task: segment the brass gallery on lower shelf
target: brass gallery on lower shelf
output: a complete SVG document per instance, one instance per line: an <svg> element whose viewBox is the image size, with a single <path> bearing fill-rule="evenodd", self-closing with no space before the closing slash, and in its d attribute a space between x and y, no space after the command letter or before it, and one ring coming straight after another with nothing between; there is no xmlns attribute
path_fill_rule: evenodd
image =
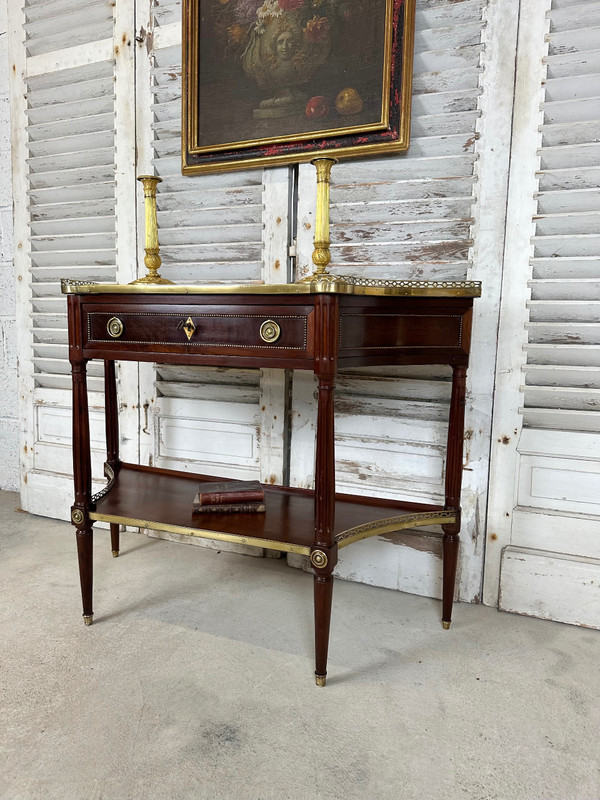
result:
<svg viewBox="0 0 600 800"><path fill-rule="evenodd" d="M444 510L440 511L408 513L404 515L387 518L363 524L339 533L334 538L340 549L354 542L382 534L395 532L409 528L432 524L447 524L456 522L456 512L452 510Z"/></svg>
<svg viewBox="0 0 600 800"><path fill-rule="evenodd" d="M305 555L310 555L310 547L291 543L227 533L181 526L166 523L101 513L91 512L89 515L91 520L161 531L186 536L209 539L226 542Z"/></svg>
<svg viewBox="0 0 600 800"><path fill-rule="evenodd" d="M311 549L309 546L253 537L249 537L202 529L192 528L153 521L95 512L90 512L90 519L104 522L173 533L180 535L209 539L310 556ZM446 524L456 522L456 512L451 510L408 513L363 524L339 533L334 537L338 547L342 548L354 542L379 535L431 524Z"/></svg>

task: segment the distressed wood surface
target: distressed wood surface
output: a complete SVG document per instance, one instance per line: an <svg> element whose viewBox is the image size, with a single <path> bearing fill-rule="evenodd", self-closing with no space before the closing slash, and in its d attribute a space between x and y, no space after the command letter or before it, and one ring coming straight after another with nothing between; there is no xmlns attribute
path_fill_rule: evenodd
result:
<svg viewBox="0 0 600 800"><path fill-rule="evenodd" d="M46 320L55 317L50 299L57 298L55 308L64 314L64 302L60 298L59 280L70 273L88 279L114 280L116 275L116 226L114 180L115 161L114 96L114 65L108 61L87 66L62 70L28 79L28 135L33 151L28 163L28 180L30 191L31 215L41 227L31 226L31 274L34 298L34 362L38 385L67 387L71 382L64 368L66 353L56 350L55 334L45 332L53 327ZM95 202L103 196L104 204L98 207ZM91 368L90 377L98 377L97 371ZM73 99L73 84L77 88Z"/></svg>
<svg viewBox="0 0 600 800"><path fill-rule="evenodd" d="M167 47L160 47L157 37L150 57L151 99L151 115L153 162L156 173L164 180L159 189L159 232L163 262L171 280L187 283L203 280L244 280L260 278L263 242L263 171L189 177L181 176L181 57L180 28L178 42ZM153 4L151 26L180 23L181 6L176 2L165 7L161 4Z"/></svg>
<svg viewBox="0 0 600 800"><path fill-rule="evenodd" d="M574 557L557 553L518 547L510 547L505 550L502 561L502 581L499 608L503 610L540 618L558 620L572 624L600 629L600 594L597 589L600 579L600 560L581 556Z"/></svg>
<svg viewBox="0 0 600 800"><path fill-rule="evenodd" d="M132 79L135 61L135 39L132 33L136 22L133 3L120 3L114 7L115 71L114 109L115 117L115 228L118 251L116 259L116 281L125 285L138 277L138 255L136 213L136 203L132 201L132 189L139 192L136 176L138 167L136 163L137 152L135 139L130 132L136 128L135 104L136 92L135 83ZM139 389L138 370L135 364L117 363L116 373L120 439L118 449L122 460L138 461L140 457L140 430L142 426L142 405L139 401Z"/></svg>
<svg viewBox="0 0 600 800"><path fill-rule="evenodd" d="M390 278L459 279L482 278L486 289L475 307L476 348L472 362L466 427L473 432L465 450L465 524L468 531L461 559L461 597L472 599L480 596L484 517L493 383L489 367L494 358L496 343L495 321L499 304L508 146L498 147L498 141L509 142L514 63L505 56L516 48L516 3L441 2L418 2L411 147L405 156L336 164L332 172L331 203L332 272ZM430 370L417 375L404 371L405 381L376 381L373 374L341 376L336 399L338 419L337 460L338 482L357 491L389 492L391 496L442 498L444 476L440 445L446 436L449 384ZM349 578L378 583L378 570L383 585L436 596L439 590L440 548L425 548L414 556L422 537L418 535L395 546L388 542L362 543L369 569L344 554L336 570ZM314 412L311 383L305 379L295 383L292 462L300 485L310 485ZM311 167L300 166L299 251L300 275L310 271L315 182ZM420 442L414 441L413 430L423 434Z"/></svg>
<svg viewBox="0 0 600 800"><path fill-rule="evenodd" d="M598 194L600 186L598 131L600 124L599 80L600 66L593 58L599 46L592 33L600 24L600 3L593 2L566 8L553 4L549 14L548 51L545 61L546 78L543 84L541 143L539 158L537 205L530 289L527 359L528 367L555 365L576 366L580 368L574 384L570 384L571 371L554 371L552 380L537 380L544 373L527 369L524 389L524 424L560 426L574 430L589 429L589 420L584 423L579 412L598 410L597 389L593 386L596 367L595 347L599 344L598 313L600 306L600 282L593 280L600 257ZM584 371L589 371L588 387L581 386ZM574 54L582 55L589 52L592 58L575 59ZM548 409L561 410L554 418L549 415ZM553 343L557 346L552 356L548 351Z"/></svg>
<svg viewBox="0 0 600 800"><path fill-rule="evenodd" d="M88 45L96 41L112 37L114 3L109 0L78 0L77 6L63 0L54 0L48 3L28 4L25 8L25 29L27 36L27 55L34 56L64 49L77 45Z"/></svg>
<svg viewBox="0 0 600 800"><path fill-rule="evenodd" d="M288 214L288 170L252 171L190 178L181 176L181 2L151 3L149 18L141 24L148 37L138 52L138 149L147 170L162 176L158 197L158 218L163 274L176 282L264 280L268 282L285 281L287 266ZM257 371L140 365L140 393L143 398L142 462L213 474L227 474L237 478L258 478L267 483L282 483L284 463L285 377L275 370ZM137 2L138 19L145 20L149 3ZM143 217L140 221L139 249L143 249ZM227 549L248 553L244 546L228 545ZM193 544L215 547L198 539Z"/></svg>
<svg viewBox="0 0 600 800"><path fill-rule="evenodd" d="M506 238L500 320L496 373L496 391L492 435L493 448L490 469L490 483L497 488L490 494L488 505L486 557L484 588L484 602L494 604L498 602L502 549L511 542L515 487L515 476L519 468L517 446L522 424L521 368L524 360L526 305L529 293L526 281L529 275L527 262L531 252L532 217L535 213L535 193L538 187L535 174L539 164L537 153L541 140L540 127L542 116L540 105L543 100L541 84L544 76L544 58L548 52L544 37L548 27L546 12L550 7L550 0L540 4L522 7L520 15L513 139L511 149L511 166L506 225L512 234Z"/></svg>
<svg viewBox="0 0 600 800"><path fill-rule="evenodd" d="M134 170L135 147L128 132L133 126L131 69L133 63L124 30L133 28L132 9L125 4L84 0L76 5L59 0L27 5L21 15L20 3L10 1L9 12L15 26L21 25L26 47L15 37L14 55L21 68L15 75L15 98L24 97L26 117L15 153L15 202L19 210L16 228L28 247L19 246L23 254L22 283L30 288L30 297L22 300L23 330L29 332L28 353L22 360L23 389L21 411L23 428L29 430L23 467L23 507L33 512L64 517L72 501L70 442L71 401L66 396L70 386L65 345L66 309L58 279L69 276L82 280L114 281L117 277L116 257L117 239L121 256L120 279L131 280L127 271L135 261L131 220L126 220L129 199L123 191ZM104 446L100 430L103 418L103 372L101 364L91 364L88 371L92 433L92 466L94 491L103 485ZM133 392L119 369L119 380L124 411L122 417L125 452L137 457L137 381ZM128 424L130 408L133 425Z"/></svg>
<svg viewBox="0 0 600 800"><path fill-rule="evenodd" d="M500 608L577 624L597 626L598 614L590 590L599 549L592 531L597 529L600 507L596 501L599 485L598 431L600 427L600 330L598 326L600 247L598 232L600 189L598 134L600 128L598 31L600 27L600 2L574 3L549 0L543 5L524 10L522 17L512 161L522 169L509 197L509 215L515 235L507 248L507 280L516 281L512 270L531 275L528 285L530 297L518 283L506 295L507 312L501 325L499 359L496 439L491 482L500 487L490 508L486 594L491 599L496 591L501 550ZM525 348L518 349L526 333Z"/></svg>

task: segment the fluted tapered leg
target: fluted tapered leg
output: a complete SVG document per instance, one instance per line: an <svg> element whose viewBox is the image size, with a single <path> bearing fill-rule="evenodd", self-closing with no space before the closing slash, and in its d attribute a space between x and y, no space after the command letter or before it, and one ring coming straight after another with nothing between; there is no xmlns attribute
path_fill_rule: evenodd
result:
<svg viewBox="0 0 600 800"><path fill-rule="evenodd" d="M119 464L119 442L118 409L115 362L107 360L104 363L105 385L105 424L107 451L107 464L113 471L117 471ZM120 546L119 525L110 523L110 527L112 555L116 558L119 554Z"/></svg>
<svg viewBox="0 0 600 800"><path fill-rule="evenodd" d="M91 527L85 530L78 530L76 535L80 577L84 621L86 625L91 625L93 617L93 530Z"/></svg>
<svg viewBox="0 0 600 800"><path fill-rule="evenodd" d="M86 361L72 361L73 403L73 462L75 497L71 512L71 521L76 527L76 534L84 619L86 626L91 624L93 615L92 598L93 576L93 542L92 523L89 517L91 502L91 459L86 370Z"/></svg>
<svg viewBox="0 0 600 800"><path fill-rule="evenodd" d="M443 582L442 623L445 629L450 628L452 613L459 546L459 535L461 524L461 511L460 507L462 478L466 381L466 368L462 366L453 367L452 389L447 448L445 491L445 508L456 511L457 521L443 526Z"/></svg>
<svg viewBox="0 0 600 800"><path fill-rule="evenodd" d="M445 532L443 539L443 587L442 610L442 623L444 628L448 629L451 623L453 604L459 545L459 535Z"/></svg>
<svg viewBox="0 0 600 800"><path fill-rule="evenodd" d="M120 528L119 524L110 523L111 546L112 552L113 557L118 557L119 553L120 543Z"/></svg>
<svg viewBox="0 0 600 800"><path fill-rule="evenodd" d="M326 681L327 661L333 586L333 571L337 562L338 550L334 535L335 509L335 451L334 428L334 402L336 359L338 344L339 318L337 306L333 298L321 295L318 306L316 341L319 352L316 360L319 365L318 386L315 479L315 528L313 546L311 550L311 561L314 571L314 614L315 618L316 678L317 685L324 686Z"/></svg>
<svg viewBox="0 0 600 800"><path fill-rule="evenodd" d="M324 577L314 575L314 608L315 626L316 680L318 685L325 685L327 666L333 586L333 576L329 575Z"/></svg>

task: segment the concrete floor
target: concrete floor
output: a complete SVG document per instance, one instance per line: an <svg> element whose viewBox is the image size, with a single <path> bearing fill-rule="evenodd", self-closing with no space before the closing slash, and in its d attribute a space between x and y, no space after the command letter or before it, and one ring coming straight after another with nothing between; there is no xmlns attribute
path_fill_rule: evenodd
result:
<svg viewBox="0 0 600 800"><path fill-rule="evenodd" d="M96 534L95 623L86 629L81 614L74 536L70 525L18 512L18 495L0 492L0 662L0 798L8 800L198 800L219 798L253 800L373 799L432 800L596 800L600 797L600 632L508 615L481 606L457 605L451 632L442 631L437 601L340 581L335 585L328 687L316 688L313 680L312 581L308 574L287 568L283 561L251 558L125 533L119 560L112 559L107 530Z"/></svg>

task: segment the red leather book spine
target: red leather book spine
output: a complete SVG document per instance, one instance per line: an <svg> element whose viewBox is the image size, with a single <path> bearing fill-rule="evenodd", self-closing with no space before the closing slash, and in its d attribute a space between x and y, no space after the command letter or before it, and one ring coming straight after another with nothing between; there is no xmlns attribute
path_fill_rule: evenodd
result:
<svg viewBox="0 0 600 800"><path fill-rule="evenodd" d="M264 501L264 491L260 490L240 490L242 491L221 492L213 493L198 493L198 504L203 506L206 505L213 505L239 503L261 502Z"/></svg>
<svg viewBox="0 0 600 800"><path fill-rule="evenodd" d="M208 505L202 505L194 504L193 513L258 513L265 512L265 504L256 502L254 503L244 503Z"/></svg>

